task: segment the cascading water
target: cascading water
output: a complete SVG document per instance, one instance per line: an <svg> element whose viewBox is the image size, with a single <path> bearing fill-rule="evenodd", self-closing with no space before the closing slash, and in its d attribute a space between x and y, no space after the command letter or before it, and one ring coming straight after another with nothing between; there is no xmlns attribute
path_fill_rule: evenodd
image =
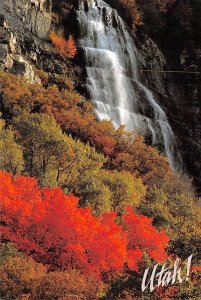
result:
<svg viewBox="0 0 201 300"><path fill-rule="evenodd" d="M86 1L81 1L77 15L80 28L80 35L79 44L84 50L85 54L87 77L87 83L92 100L96 107L96 112L97 116L100 120L109 119L113 121L117 126L121 125L125 125L127 129L134 130L145 136L151 136L153 145L162 145L163 148L173 169L175 168L175 159L174 155L175 147L175 142L174 135L163 110L154 98L153 94L141 81L138 74L137 51L133 40L126 28L123 21L114 9L101 0L88 0ZM146 111L150 112L148 118Z"/></svg>

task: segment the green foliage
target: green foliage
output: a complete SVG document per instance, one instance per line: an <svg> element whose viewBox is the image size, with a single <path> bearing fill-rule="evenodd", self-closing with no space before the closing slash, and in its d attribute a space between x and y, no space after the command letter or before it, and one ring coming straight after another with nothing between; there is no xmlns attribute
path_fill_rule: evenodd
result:
<svg viewBox="0 0 201 300"><path fill-rule="evenodd" d="M195 202L191 180L181 174L173 174L168 165L167 159L160 154L156 149L145 144L143 138L132 132L127 132L123 126L115 129L110 121L97 122L93 110L93 106L76 92L71 81L67 78L57 77L57 86L49 84L47 74L41 74L43 85L30 85L23 80L12 75L0 73L0 91L2 95L3 116L7 119L8 124L14 124L13 128L6 129L2 120L0 134L1 138L0 149L5 156L1 168L16 174L23 171L23 158L25 167L24 173L38 178L41 185L56 186L61 186L65 193L70 192L80 197L79 206L84 207L90 207L95 215L115 210L120 216L127 205L137 208L140 213L153 218L153 224L159 228L165 228L171 238L169 252L185 257L193 253L199 263L200 231L200 224L199 217L200 211ZM13 165L8 165L9 158ZM17 136L17 144L14 137Z"/></svg>
<svg viewBox="0 0 201 300"><path fill-rule="evenodd" d="M57 183L64 188L68 188L68 191L73 192L77 194L80 191L79 186L81 178L87 173L95 172L101 169L105 160L104 156L96 152L96 150L87 144L85 144L78 140L75 140L71 137L64 136L65 145L68 146L68 153L64 152L62 156L58 156L55 162L55 166L57 171Z"/></svg>
<svg viewBox="0 0 201 300"><path fill-rule="evenodd" d="M182 194L188 196L186 197L194 198L196 194L195 195L195 190L192 184L192 177L191 179L188 175L181 172L175 172L175 173L168 177L167 180L163 182L163 184L159 187L168 195L175 195Z"/></svg>
<svg viewBox="0 0 201 300"><path fill-rule="evenodd" d="M116 171L110 172L106 171L101 173L100 172L100 177L103 183L108 187L111 192L111 204L112 210L116 211L118 213L122 213L125 209L127 206L131 206L135 208L139 205L140 201L144 198L146 191L146 189L141 180L139 179L134 178L129 172L114 172Z"/></svg>
<svg viewBox="0 0 201 300"><path fill-rule="evenodd" d="M117 172L101 171L102 167L106 160L103 155L99 154L88 144L83 144L80 140L75 140L71 137L63 133L53 117L45 114L24 114L14 119L13 123L19 134L19 141L23 146L26 165L26 171L33 176L37 177L42 185L56 186L60 186L67 192L71 192L81 197L81 205L92 207L93 213L98 214L102 212L107 212L113 209L119 213L123 212L124 208L128 205L136 207L144 196L146 190L141 180L134 178L129 172Z"/></svg>
<svg viewBox="0 0 201 300"><path fill-rule="evenodd" d="M9 242L7 243L0 243L0 264L1 264L7 259L11 257L23 257L23 253L18 251L14 244L13 244Z"/></svg>
<svg viewBox="0 0 201 300"><path fill-rule="evenodd" d="M11 128L5 128L5 123L1 118L0 120L0 169L6 170L14 175L19 174L23 170L24 164L22 151L22 147L16 143L15 139L14 134Z"/></svg>
<svg viewBox="0 0 201 300"><path fill-rule="evenodd" d="M130 173L126 172L109 171L105 170L100 170L97 172L89 172L83 173L77 185L78 186L81 199L80 203L82 206L86 206L90 207L95 214L99 214L105 212L114 211L120 214L125 211L125 207L129 205L136 209L141 199L145 196L146 189L141 180L133 177Z"/></svg>
<svg viewBox="0 0 201 300"><path fill-rule="evenodd" d="M104 184L100 178L99 173L100 172L85 172L83 175L82 173L79 179L80 179L77 186L79 190L78 194L81 199L79 204L83 207L87 207L91 208L94 214L98 215L104 212L109 212L112 210L111 201L111 192L107 185Z"/></svg>
<svg viewBox="0 0 201 300"><path fill-rule="evenodd" d="M45 182L47 169L52 162L55 157L59 156L62 152L62 132L59 126L55 121L53 117L43 114L24 114L14 119L14 124L19 133L19 142L23 145L25 161L26 161L26 171L30 173L33 176L39 178L42 183Z"/></svg>
<svg viewBox="0 0 201 300"><path fill-rule="evenodd" d="M153 218L153 222L157 227L162 228L164 227L169 228L169 225L173 222L173 218L169 212L169 208L167 204L167 196L164 192L163 190L155 188L151 189L150 189L149 193L145 199L142 200L140 204L138 210L141 213L145 215Z"/></svg>
<svg viewBox="0 0 201 300"><path fill-rule="evenodd" d="M84 172L99 169L105 161L103 156L95 151L95 149L86 144L86 145L77 140L72 139L63 133L60 127L56 122L53 116L45 114L24 114L14 119L13 123L20 135L19 140L23 146L26 165L26 170L29 174L38 178L43 185L47 184L50 186L59 185L71 192L77 190L76 186L79 181L79 176Z"/></svg>
<svg viewBox="0 0 201 300"><path fill-rule="evenodd" d="M3 97L3 112L4 116L9 116L10 121L14 115L22 114L25 110L28 113L34 112L52 114L57 122L65 133L70 134L75 138L78 138L85 143L89 142L90 146L95 147L97 151L103 153L106 157L106 161L105 166L110 170L127 171L142 178L143 182L149 187L157 183L158 186L163 185L168 179L172 175L167 161L155 148L149 147L144 143L143 138L132 132L127 132L123 126L118 129L114 128L113 124L109 121L96 122L92 104L78 94L72 87L62 83L62 79L58 79L60 83L58 83L59 88L54 85L49 85L45 84L44 86L27 84L23 79L18 80L12 75L0 73L1 92ZM13 85L14 80L16 84Z"/></svg>
<svg viewBox="0 0 201 300"><path fill-rule="evenodd" d="M159 228L165 228L167 233L171 238L169 252L175 255L177 255L185 259L192 254L194 255L194 261L201 262L200 249L199 243L200 245L201 225L200 220L201 210L195 198L190 197L182 194L170 194L164 193L162 189L152 188L146 198L141 201L138 211L142 214L146 215L153 218L153 224Z"/></svg>
<svg viewBox="0 0 201 300"><path fill-rule="evenodd" d="M54 80L55 85L50 84L48 74L38 69L37 74L41 79L42 85L29 84L23 79L14 75L0 72L0 90L2 103L1 107L3 115L7 122L7 128L4 121L0 119L0 168L16 175L22 172L38 178L41 185L56 186L61 186L66 193L71 192L80 197L79 206L84 207L90 207L95 215L115 210L120 216L127 205L137 208L140 213L153 218L153 224L160 229L165 228L171 239L169 253L185 258L192 253L198 264L200 260L200 248L201 240L200 219L201 211L195 200L191 180L180 174L172 174L166 159L155 149L145 144L143 138L132 132L127 132L123 126L116 130L110 121L96 122L93 106L76 91L71 79L63 76L58 76ZM2 292L2 299L16 299L24 294L31 299L53 299L75 297L82 299L96 299L98 287L96 283L71 270L67 272L52 272L48 273L45 267L23 256L11 243L0 245L0 258L3 264L1 268ZM151 0L111 1L114 6L120 7L130 26L134 28L139 25L154 38L160 40L162 46L168 46L169 40L174 41L178 50L185 45L200 45L200 17L201 5L199 0ZM144 299L159 299L154 295L141 295L139 275L127 273L114 280L108 290L106 299L133 299L137 297ZM178 288L176 299L198 299L199 293L196 281ZM63 39L57 39L57 45L64 50ZM146 258L143 269L154 262ZM71 48L75 54L76 48L71 38ZM15 127L9 127L12 122Z"/></svg>
<svg viewBox="0 0 201 300"><path fill-rule="evenodd" d="M162 189L152 188L146 198L140 203L139 210L142 213L148 216L152 216L154 220L154 224L160 227L164 226L170 231L171 235L177 236L179 231L180 234L184 233L189 234L196 233L196 228L199 228L195 226L196 222L198 226L200 210L195 198L191 198L185 195L181 194L169 195L165 193Z"/></svg>

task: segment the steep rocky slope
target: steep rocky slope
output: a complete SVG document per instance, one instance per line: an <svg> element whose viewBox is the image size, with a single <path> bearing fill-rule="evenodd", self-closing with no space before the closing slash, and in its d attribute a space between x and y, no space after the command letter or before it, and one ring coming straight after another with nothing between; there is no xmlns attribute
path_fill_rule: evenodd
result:
<svg viewBox="0 0 201 300"><path fill-rule="evenodd" d="M75 37L78 35L74 13L76 6L75 1L39 0L2 0L0 4L0 65L3 70L14 72L16 74L26 76L30 81L40 83L37 69L43 70L49 74L49 80L56 82L59 75L63 74L71 75L75 82L79 91L86 94L86 90L84 87L84 66L81 53L78 51L77 57L73 63L65 61L56 51L49 41L49 34L50 30L63 29L66 35L72 32ZM154 39L155 42L147 35L142 31L136 34L136 43L140 54L141 70L141 75L146 83L154 92L157 99L161 104L168 116L172 127L178 140L178 144L183 160L184 169L194 177L197 186L201 185L200 179L201 165L201 142L200 107L201 89L200 84L201 74L168 73L161 72L164 71L177 70L196 71L201 69L201 48L184 44L181 49L174 50L167 46L161 43L160 39Z"/></svg>
<svg viewBox="0 0 201 300"><path fill-rule="evenodd" d="M69 26L68 17L70 12L71 6L67 1L60 1L28 0L20 1L16 0L12 1L6 1L2 0L0 4L0 65L3 70L10 71L18 75L22 75L29 79L32 82L40 82L35 67L48 73L50 80L55 81L57 76L69 74L73 77L76 72L77 76L74 79L78 78L78 69L75 65L72 67L69 61L65 61L57 52L50 42L49 37L50 30L61 29L67 30L66 22Z"/></svg>
<svg viewBox="0 0 201 300"><path fill-rule="evenodd" d="M179 145L185 167L188 172L192 174L197 185L201 187L201 109L201 27L200 23L201 11L201 2L198 0L178 0L172 1L172 5L166 14L160 13L153 10L153 5L151 8L151 2L146 6L144 1L139 0L139 4L142 4L141 8L144 12L144 24L140 31L145 32L151 37L158 46L163 54L166 62L164 66L166 71L174 71L166 74L166 77L163 76L164 80L164 89L168 97L165 96L164 101L166 109L174 131L178 138ZM153 76L150 76L150 83L154 85ZM154 67L153 71L158 69Z"/></svg>
<svg viewBox="0 0 201 300"><path fill-rule="evenodd" d="M142 72L142 76L144 77L148 84L154 91L157 95L157 97L164 108L168 116L172 127L176 136L179 149L183 162L183 169L192 175L197 186L200 187L201 183L201 109L201 73L198 72L201 70L201 49L184 48L181 52L167 51L161 52L155 43L144 35L142 35L142 40L138 37L138 46L141 50L142 58L142 66L144 70L151 70L147 72ZM183 73L182 70L189 72L190 73ZM161 72L164 70L168 72Z"/></svg>

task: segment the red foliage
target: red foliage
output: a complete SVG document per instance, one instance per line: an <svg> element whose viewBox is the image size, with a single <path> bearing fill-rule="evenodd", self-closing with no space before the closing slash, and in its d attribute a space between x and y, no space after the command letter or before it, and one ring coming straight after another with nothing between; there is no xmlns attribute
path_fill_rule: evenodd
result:
<svg viewBox="0 0 201 300"><path fill-rule="evenodd" d="M169 286L165 288L165 290L161 287L160 287L157 289L156 290L157 295L158 295L161 300L167 300L176 299L176 295L177 295L179 290L178 287L173 286Z"/></svg>
<svg viewBox="0 0 201 300"><path fill-rule="evenodd" d="M110 272L123 270L124 265L126 261L131 269L137 270L138 264L141 260L143 252L147 251L149 255L159 261L166 258L164 248L169 241L164 232L159 233L153 227L149 218L142 216L137 216L130 208L127 214L123 218L127 231L115 222L116 213L103 214L100 218L95 218L91 213L90 209L77 208L78 199L72 195L64 195L60 188L49 189L47 188L39 188L35 179L27 177L19 177L12 181L10 174L0 171L0 192L1 204L0 208L1 218L1 232L3 240L11 240L22 250L29 255L32 255L36 260L49 265L53 268L66 269L75 268L85 272L99 276L103 272Z"/></svg>
<svg viewBox="0 0 201 300"><path fill-rule="evenodd" d="M199 265L196 265L192 266L191 270L192 268L192 271L198 272L201 272L201 266Z"/></svg>
<svg viewBox="0 0 201 300"><path fill-rule="evenodd" d="M149 255L151 257L159 262L161 262L167 259L167 255L164 249L168 245L169 239L166 235L164 231L158 232L152 225L152 220L146 216L138 215L134 215L132 208L127 208L127 214L124 215L124 221L128 234L128 250L133 249L138 249L139 245L142 252L147 252Z"/></svg>
<svg viewBox="0 0 201 300"><path fill-rule="evenodd" d="M98 151L99 149L103 151L101 152L104 152L104 154L108 155L112 154L113 151L116 144L116 143L115 139L108 135L104 135L98 134L93 137L93 142L96 147L97 147Z"/></svg>

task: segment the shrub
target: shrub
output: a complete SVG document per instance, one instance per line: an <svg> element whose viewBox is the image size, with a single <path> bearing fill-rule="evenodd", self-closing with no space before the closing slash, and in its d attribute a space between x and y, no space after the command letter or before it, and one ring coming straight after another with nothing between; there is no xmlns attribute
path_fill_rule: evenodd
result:
<svg viewBox="0 0 201 300"><path fill-rule="evenodd" d="M50 38L52 43L57 49L59 53L59 54L68 59L69 59L73 58L76 54L77 52L77 48L74 40L71 34L67 40L63 37L63 36L61 32L60 32L56 34L55 32L51 31L50 34Z"/></svg>

